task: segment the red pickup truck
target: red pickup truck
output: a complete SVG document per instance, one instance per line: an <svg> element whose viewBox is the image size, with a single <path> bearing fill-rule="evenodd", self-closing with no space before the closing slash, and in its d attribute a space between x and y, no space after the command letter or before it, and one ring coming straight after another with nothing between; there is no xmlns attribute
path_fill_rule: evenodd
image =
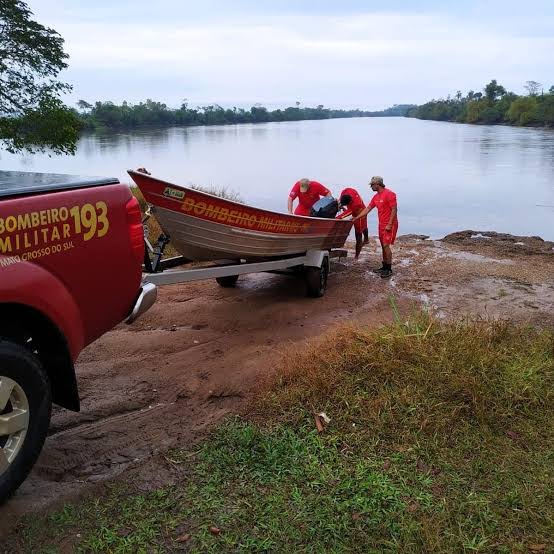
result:
<svg viewBox="0 0 554 554"><path fill-rule="evenodd" d="M52 403L77 412L80 406L74 363L82 349L123 320L132 321L151 306L156 298L156 286L142 283L141 274L144 255L143 230L139 205L128 188L116 179L84 178L62 175L0 171L0 504L9 497L27 476L41 451L49 426Z"/></svg>

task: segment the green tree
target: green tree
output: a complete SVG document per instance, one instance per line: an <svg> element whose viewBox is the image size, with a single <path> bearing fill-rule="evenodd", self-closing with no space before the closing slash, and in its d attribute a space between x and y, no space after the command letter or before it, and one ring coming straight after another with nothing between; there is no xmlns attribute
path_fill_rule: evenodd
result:
<svg viewBox="0 0 554 554"><path fill-rule="evenodd" d="M537 108L537 112L538 120L543 124L554 128L554 91L549 94L539 98L539 103Z"/></svg>
<svg viewBox="0 0 554 554"><path fill-rule="evenodd" d="M77 106L81 111L86 112L92 109L93 108L92 104L91 104L86 101L81 99L77 102Z"/></svg>
<svg viewBox="0 0 554 554"><path fill-rule="evenodd" d="M473 100L467 103L467 110L466 123L476 123L480 121L482 112L484 111L487 106L487 101L482 99L480 100Z"/></svg>
<svg viewBox="0 0 554 554"><path fill-rule="evenodd" d="M60 71L66 67L67 54L63 51L63 40L57 32L38 23L31 18L33 14L22 0L0 0L0 143L10 152L26 151L31 152L50 150L57 154L74 153L81 125L76 112L63 104L60 96L70 90L70 86L55 79Z"/></svg>
<svg viewBox="0 0 554 554"><path fill-rule="evenodd" d="M489 124L493 124L501 122L503 118L502 112L495 106L488 106L479 114L480 120L485 123Z"/></svg>
<svg viewBox="0 0 554 554"><path fill-rule="evenodd" d="M258 105L251 107L250 111L253 122L265 122L269 121L269 116L267 108L264 107L258 104Z"/></svg>
<svg viewBox="0 0 554 554"><path fill-rule="evenodd" d="M500 97L506 94L506 90L501 84L500 86L494 78L490 83L486 85L484 90L486 98L491 102L496 101Z"/></svg>
<svg viewBox="0 0 554 554"><path fill-rule="evenodd" d="M501 99L496 102L495 107L501 117L497 121L508 121L508 111L513 101L519 97L517 95L511 92L507 92Z"/></svg>
<svg viewBox="0 0 554 554"><path fill-rule="evenodd" d="M510 122L521 125L527 125L533 123L538 122L538 105L537 98L533 96L529 96L527 97L519 97L513 101L507 113L507 117Z"/></svg>

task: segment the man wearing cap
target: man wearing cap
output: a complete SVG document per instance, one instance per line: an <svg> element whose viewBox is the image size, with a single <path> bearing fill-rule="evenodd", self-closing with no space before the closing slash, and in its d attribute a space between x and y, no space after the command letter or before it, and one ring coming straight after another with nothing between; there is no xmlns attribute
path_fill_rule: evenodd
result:
<svg viewBox="0 0 554 554"><path fill-rule="evenodd" d="M288 199L288 211L291 215L293 212L293 203L294 199L298 198L298 205L294 212L295 215L308 216L313 205L322 197L330 197L332 196L330 191L320 183L306 178L303 178L295 183L290 192Z"/></svg>
<svg viewBox="0 0 554 554"><path fill-rule="evenodd" d="M355 221L367 215L373 208L377 208L378 214L378 233L382 249L383 261L381 268L373 270L383 278L389 278L392 274L392 253L391 246L395 241L398 227L396 194L389 189L385 188L382 176L373 176L369 184L372 190L376 193L372 198L368 206L352 219Z"/></svg>
<svg viewBox="0 0 554 554"><path fill-rule="evenodd" d="M348 187L344 189L340 195L340 207L345 211L337 216L338 220L352 215L354 217L360 214L366 207L361 197L356 189ZM356 244L355 260L357 260L361 251L363 245L369 242L367 222L367 215L354 221L354 225Z"/></svg>

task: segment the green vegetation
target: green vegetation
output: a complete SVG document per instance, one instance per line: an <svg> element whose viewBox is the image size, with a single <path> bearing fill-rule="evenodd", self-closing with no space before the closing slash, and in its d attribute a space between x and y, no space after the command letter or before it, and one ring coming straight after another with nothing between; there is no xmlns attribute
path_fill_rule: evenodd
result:
<svg viewBox="0 0 554 554"><path fill-rule="evenodd" d="M542 84L529 80L526 85L528 96L520 96L508 91L494 79L483 89L485 93L469 91L465 97L459 90L453 98L449 96L445 99L435 100L409 110L407 116L421 119L470 123L500 124L504 123L523 126L554 126L554 86L550 87L549 91L539 93Z"/></svg>
<svg viewBox="0 0 554 554"><path fill-rule="evenodd" d="M63 39L52 29L43 26L32 19L32 13L22 0L1 0L0 5L0 143L10 152L26 151L31 152L50 150L57 154L74 153L81 125L76 112L63 104L59 97L72 87L55 79L60 71L66 67L67 54L63 51Z"/></svg>
<svg viewBox="0 0 554 554"><path fill-rule="evenodd" d="M269 110L261 105L254 106L247 110L241 108L225 109L218 105L191 108L186 101L177 109L171 109L166 104L149 100L134 105L124 102L120 105L109 102L97 102L93 105L81 100L78 104L84 126L89 129L127 129L148 126L199 125L212 125L290 121L361 117L404 116L413 105L397 105L386 110L376 112L357 110L333 110L320 105L315 108L295 106L284 109Z"/></svg>
<svg viewBox="0 0 554 554"><path fill-rule="evenodd" d="M554 545L554 334L503 322L468 321L441 323L421 314L378 330L348 326L318 342L301 355L293 352L247 417L229 420L195 451L176 451L166 454L167 462L183 470L175 485L145 494L117 486L103 497L68 506L49 516L28 518L8 547L34 552L56 552L61 548L85 552L147 552L185 550L196 552L470 552L550 552ZM321 434L316 431L313 416L322 410L332 419Z"/></svg>
<svg viewBox="0 0 554 554"><path fill-rule="evenodd" d="M213 185L209 186L191 185L192 189L200 191L215 196L235 202L243 204L245 203L242 197L238 192L233 190L228 187L224 186L217 186Z"/></svg>

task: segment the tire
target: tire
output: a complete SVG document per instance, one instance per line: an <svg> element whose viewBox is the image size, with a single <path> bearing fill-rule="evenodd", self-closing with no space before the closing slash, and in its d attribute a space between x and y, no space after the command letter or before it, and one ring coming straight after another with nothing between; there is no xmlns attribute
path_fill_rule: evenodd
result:
<svg viewBox="0 0 554 554"><path fill-rule="evenodd" d="M48 378L38 358L31 352L18 344L0 339L0 506L10 497L25 479L39 456L45 440L49 426L51 413L51 391Z"/></svg>
<svg viewBox="0 0 554 554"><path fill-rule="evenodd" d="M306 291L307 296L315 298L324 296L327 285L329 270L329 258L325 257L320 268L316 267L307 267L305 271Z"/></svg>
<svg viewBox="0 0 554 554"><path fill-rule="evenodd" d="M235 286L239 277L238 275L233 275L229 276L225 276L216 278L216 282L222 287L227 288L231 288Z"/></svg>

